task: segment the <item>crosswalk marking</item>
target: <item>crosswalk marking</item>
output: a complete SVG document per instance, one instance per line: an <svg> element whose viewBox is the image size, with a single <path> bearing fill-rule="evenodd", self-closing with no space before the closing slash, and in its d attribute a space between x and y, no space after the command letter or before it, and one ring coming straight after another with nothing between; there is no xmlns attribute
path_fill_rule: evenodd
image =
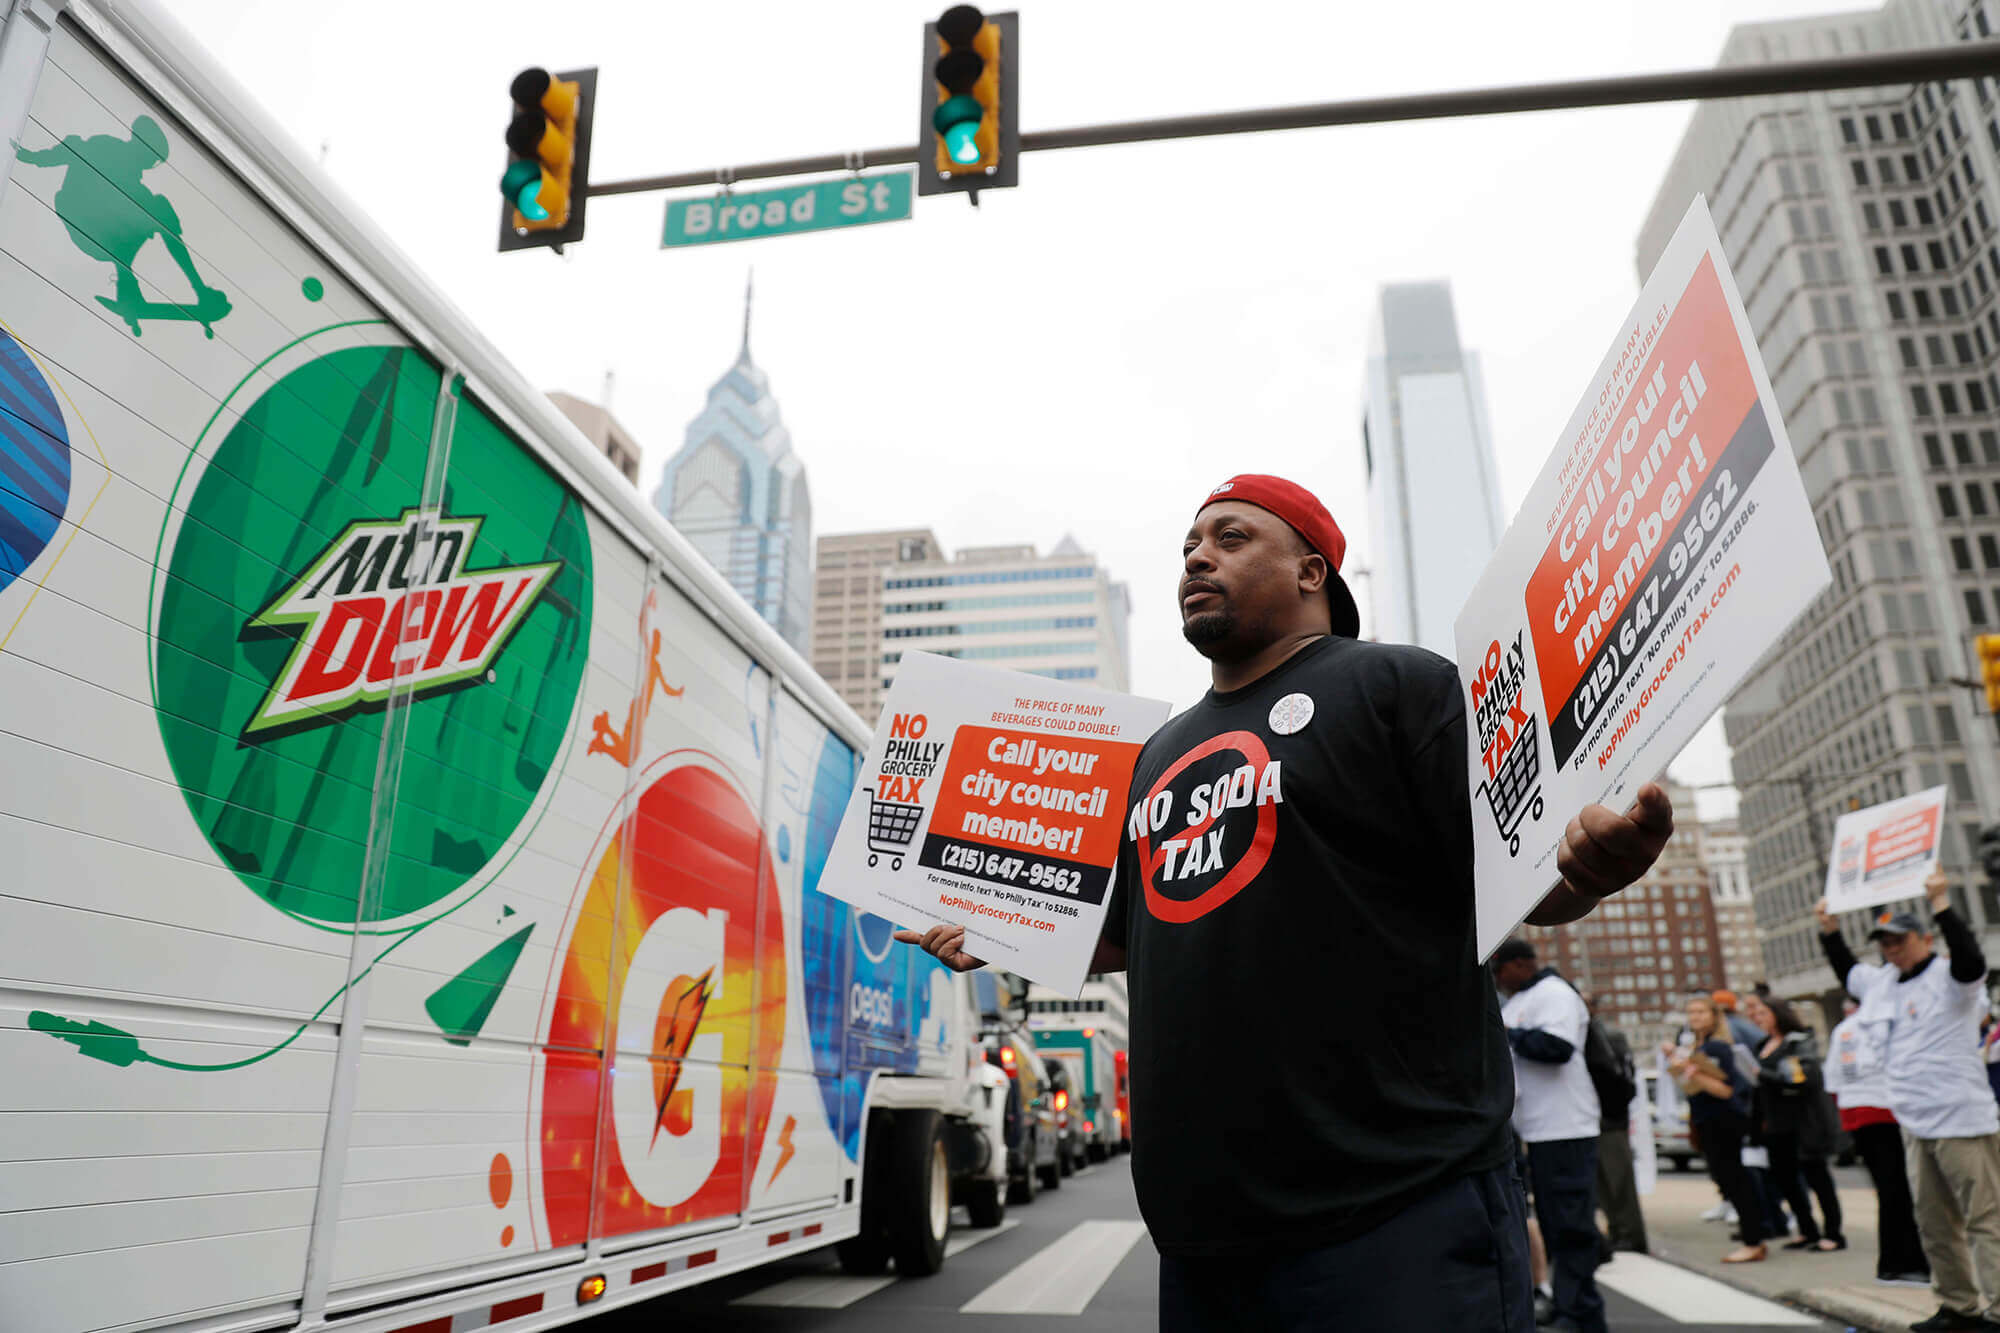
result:
<svg viewBox="0 0 2000 1333"><path fill-rule="evenodd" d="M1010 1217L1003 1220L999 1226L987 1229L970 1229L959 1232L948 1240L944 1252L947 1257L952 1256L994 1237L1019 1225L1019 1218Z"/></svg>
<svg viewBox="0 0 2000 1333"><path fill-rule="evenodd" d="M1679 1323L1721 1325L1737 1328L1788 1327L1822 1327L1821 1321L1811 1316L1739 1290L1701 1274L1643 1255L1620 1251L1611 1262L1597 1271L1597 1282Z"/></svg>
<svg viewBox="0 0 2000 1333"><path fill-rule="evenodd" d="M1146 1231L1144 1222L1096 1220L1080 1223L1060 1239L1034 1254L959 1308L961 1313L1038 1314L1079 1314Z"/></svg>
<svg viewBox="0 0 2000 1333"><path fill-rule="evenodd" d="M893 1284L898 1279L894 1273L880 1276L854 1276L841 1273L837 1264L827 1264L822 1271L784 1279L731 1301L731 1305L829 1309L845 1308ZM995 1228L959 1231L946 1241L945 1254L950 1257L1019 1225L1018 1219L1008 1218Z"/></svg>
<svg viewBox="0 0 2000 1333"><path fill-rule="evenodd" d="M844 1308L894 1283L898 1279L893 1275L867 1277L846 1275L836 1271L789 1278L735 1299L731 1305L833 1309Z"/></svg>

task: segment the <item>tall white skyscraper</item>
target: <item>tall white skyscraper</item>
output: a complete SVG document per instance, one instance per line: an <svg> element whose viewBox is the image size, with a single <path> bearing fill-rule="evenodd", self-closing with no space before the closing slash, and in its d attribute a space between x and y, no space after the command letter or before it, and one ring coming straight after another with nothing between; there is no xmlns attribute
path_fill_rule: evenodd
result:
<svg viewBox="0 0 2000 1333"><path fill-rule="evenodd" d="M811 503L804 466L794 451L766 373L753 362L750 351L750 292L746 289L742 342L736 361L710 389L704 409L688 426L683 447L668 461L653 503L795 649L806 655L811 617Z"/></svg>
<svg viewBox="0 0 2000 1333"><path fill-rule="evenodd" d="M1448 282L1389 284L1381 289L1367 365L1362 440L1368 475L1370 544L1365 560L1370 637L1379 641L1417 644L1448 657L1455 657L1453 622L1503 533L1503 520L1483 386L1476 355L1461 348Z"/></svg>
<svg viewBox="0 0 2000 1333"><path fill-rule="evenodd" d="M2000 84L1983 79L1715 101L1697 109L1637 240L1637 271L1648 274L1695 195L1706 195L1778 398L1835 579L1729 700L1724 716L1768 981L1781 995L1810 996L1830 986L1811 909L1823 891L1825 850L1836 817L1847 810L1944 783L1951 792L1942 855L1962 911L1988 930L2000 919L2000 902L1973 871L1972 840L1980 823L2000 815L2000 761L1980 695L1952 683L1971 674L1968 638L2000 620L2000 177ZM1824 58L1989 36L1992 0L1892 0L1881 9L1737 26L1724 43L1723 65ZM1847 923L1858 947L1863 922Z"/></svg>

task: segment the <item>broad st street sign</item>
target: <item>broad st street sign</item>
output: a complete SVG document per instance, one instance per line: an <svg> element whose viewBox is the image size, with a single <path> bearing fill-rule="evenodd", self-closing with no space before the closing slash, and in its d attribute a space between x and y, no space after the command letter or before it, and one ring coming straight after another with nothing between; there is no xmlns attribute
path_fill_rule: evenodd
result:
<svg viewBox="0 0 2000 1333"><path fill-rule="evenodd" d="M733 193L705 199L669 201L666 215L662 247L692 246L908 219L912 213L913 171L840 178L763 191Z"/></svg>

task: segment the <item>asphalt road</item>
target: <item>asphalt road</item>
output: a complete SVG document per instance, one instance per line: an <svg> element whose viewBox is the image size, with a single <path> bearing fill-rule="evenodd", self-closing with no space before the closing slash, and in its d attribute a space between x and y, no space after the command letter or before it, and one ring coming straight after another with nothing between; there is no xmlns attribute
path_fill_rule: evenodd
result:
<svg viewBox="0 0 2000 1333"><path fill-rule="evenodd" d="M1016 1333L1056 1316L1064 1333L1150 1333L1157 1328L1158 1258L1139 1220L1126 1157L1065 1178L1059 1191L1040 1193L1029 1206L1010 1207L1003 1230L973 1231L956 1212L951 1256L940 1273L924 1279L852 1278L841 1273L830 1249L625 1308L584 1326L596 1333L693 1333L700 1330L749 1330L776 1333L881 1330L891 1333ZM1668 1265L1623 1256L1603 1274L1611 1328L1621 1333L1732 1333L1761 1327L1839 1331L1835 1324L1814 1320Z"/></svg>

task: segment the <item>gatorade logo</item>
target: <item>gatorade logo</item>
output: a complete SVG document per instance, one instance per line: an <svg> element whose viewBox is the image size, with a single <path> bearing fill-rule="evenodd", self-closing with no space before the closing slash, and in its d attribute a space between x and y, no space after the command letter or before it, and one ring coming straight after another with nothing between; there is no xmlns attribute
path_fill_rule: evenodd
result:
<svg viewBox="0 0 2000 1333"><path fill-rule="evenodd" d="M386 699L399 682L407 683L418 698L483 677L563 562L559 561L473 570L464 569L483 517L429 520L420 510L408 509L397 520L351 522L291 585L245 625L245 634L266 631L296 634L296 645L245 729L246 737L279 728L320 725Z"/></svg>

